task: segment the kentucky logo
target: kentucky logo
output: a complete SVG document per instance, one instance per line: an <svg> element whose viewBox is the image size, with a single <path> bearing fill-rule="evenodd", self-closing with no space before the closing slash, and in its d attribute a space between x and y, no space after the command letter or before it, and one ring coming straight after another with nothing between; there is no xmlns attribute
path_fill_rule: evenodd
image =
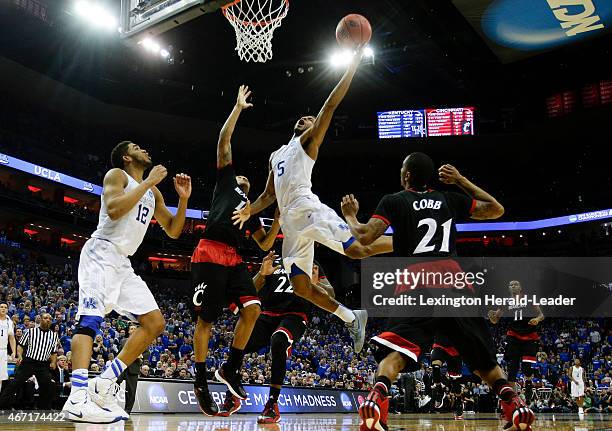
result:
<svg viewBox="0 0 612 431"><path fill-rule="evenodd" d="M6 165L10 164L10 162L8 156L4 155L5 154L0 154L0 164L2 164Z"/></svg>
<svg viewBox="0 0 612 431"><path fill-rule="evenodd" d="M341 223L343 224L339 224L338 227L341 230L347 231L350 230L349 226L347 224Z"/></svg>
<svg viewBox="0 0 612 431"><path fill-rule="evenodd" d="M83 190L92 192L94 188L92 184L88 182L85 182L83 186Z"/></svg>
<svg viewBox="0 0 612 431"><path fill-rule="evenodd" d="M97 300L94 298L89 297L83 299L83 304L84 308L92 309L96 309L97 307Z"/></svg>

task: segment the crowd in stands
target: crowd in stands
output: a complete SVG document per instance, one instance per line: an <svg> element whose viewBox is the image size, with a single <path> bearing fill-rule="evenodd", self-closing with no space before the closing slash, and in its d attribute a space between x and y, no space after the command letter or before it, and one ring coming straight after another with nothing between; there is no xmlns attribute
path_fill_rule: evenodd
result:
<svg viewBox="0 0 612 431"><path fill-rule="evenodd" d="M541 326L541 346L537 356L536 372L532 380L528 381L519 375L523 396L539 411L564 411L573 407L573 402L569 399L567 371L574 358L580 358L586 371L589 398L587 411L600 411L610 409L612 372L612 330L609 319L546 319ZM58 332L61 345L57 355L65 358L69 370L71 359L71 337L75 331L78 293L74 263L50 265L42 258L35 259L25 250L7 249L0 254L0 299L8 302L10 315L16 327L16 339L20 338L25 330L38 324L41 312L49 312L54 318L54 330ZM349 337L340 321L334 316L316 311L303 338L294 344L291 357L287 361L286 385L352 389L366 389L372 384L376 367L371 348L367 347L358 355L352 351ZM166 327L162 335L142 354L141 377L191 379L194 374L193 340L194 324L186 298L176 297L167 289L156 289L153 285L153 291L166 318ZM128 332L130 322L118 316L109 316L105 320L100 334L96 337L90 371L94 373L102 371L118 353L122 340ZM227 358L235 317L227 312L214 326L207 362L211 379L214 371ZM244 383L264 384L269 382L271 358L265 348L246 357L242 375ZM474 380L468 370L464 368L465 384L463 398L475 410L489 408L493 403L488 389ZM425 362L422 369L413 375L420 384L421 405L424 397L431 396L431 370ZM505 329L503 324L491 328L498 346L504 346ZM383 322L372 318L367 329L372 334L380 330ZM504 366L503 347L499 347L499 362ZM399 382L395 395L401 395L404 389ZM426 401L421 409L431 408ZM547 396L541 389L550 388Z"/></svg>

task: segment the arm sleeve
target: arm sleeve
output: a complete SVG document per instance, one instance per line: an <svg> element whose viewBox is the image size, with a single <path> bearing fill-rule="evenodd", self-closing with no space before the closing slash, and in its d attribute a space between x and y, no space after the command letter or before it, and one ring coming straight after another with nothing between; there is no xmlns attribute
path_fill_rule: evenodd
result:
<svg viewBox="0 0 612 431"><path fill-rule="evenodd" d="M447 200L451 209L456 216L461 219L468 219L473 212L476 206L476 200L464 194L452 192L446 193Z"/></svg>
<svg viewBox="0 0 612 431"><path fill-rule="evenodd" d="M380 201L372 217L372 218L376 218L381 220L388 225L392 225L394 216L395 210L394 200L392 195L385 195Z"/></svg>

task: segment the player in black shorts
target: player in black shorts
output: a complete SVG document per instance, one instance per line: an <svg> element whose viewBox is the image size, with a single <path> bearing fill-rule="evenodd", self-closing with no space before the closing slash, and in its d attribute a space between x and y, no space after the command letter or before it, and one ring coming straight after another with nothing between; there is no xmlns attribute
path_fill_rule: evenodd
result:
<svg viewBox="0 0 612 431"><path fill-rule="evenodd" d="M504 358L507 364L508 379L511 384L515 386L519 367L529 383L533 375L533 370L537 362L536 356L539 345L538 324L544 320L544 315L538 305L524 305L518 304L495 310L490 310L488 314L490 322L496 325L501 317L505 316L511 319L508 327ZM515 280L509 282L510 297L521 298L525 296L519 281Z"/></svg>
<svg viewBox="0 0 612 431"><path fill-rule="evenodd" d="M393 226L393 256L447 256L455 254L456 221L463 218L484 219L495 219L503 214L504 209L494 198L461 175L457 169L450 165L444 165L438 170L441 182L458 185L466 194L437 191L427 187L435 173L434 162L424 153L412 153L404 160L401 170L401 184L404 190L383 197L375 213L365 225L357 221L358 201L351 195L343 197L342 210L353 236L364 245L370 244L384 233L389 226ZM432 346L434 334L440 332L447 336L469 367L485 381L503 401L505 417L510 421L516 411L516 426L529 427L535 417L507 382L506 377L496 361L492 338L485 320L481 318L389 318L386 331L372 338L377 347L376 355L379 365L375 386L359 409L362 431L386 429L388 413L388 390L402 370L416 370L423 352L428 351Z"/></svg>
<svg viewBox="0 0 612 431"><path fill-rule="evenodd" d="M241 111L252 106L247 100L250 94L248 87L240 86L236 104L220 133L217 150L217 179L210 211L202 237L192 256L192 283L194 290L192 302L192 308L197 321L194 337L194 351L196 362L195 392L201 411L207 415L217 415L218 407L209 393L207 384L206 359L212 325L226 307L232 304L239 310L240 316L235 328L233 341L227 362L216 371L216 378L225 384L235 396L244 399L246 395L237 372L241 366L244 355L244 350L260 312L260 302L248 271L239 251L247 229L252 232L252 237L263 250L270 250L281 227L276 219L269 231L265 232L257 217L252 219L241 229L234 225L231 219L233 212L247 204L247 196L250 186L248 179L243 176L236 176L232 163L232 156L230 139Z"/></svg>
<svg viewBox="0 0 612 431"><path fill-rule="evenodd" d="M263 424L279 422L281 418L278 406L278 401L286 371L286 362L291 353L292 345L302 337L306 329L311 309L311 303L294 294L289 277L280 262L275 260L279 257L271 253L263 259L259 272L253 277L253 282L261 300L263 310L254 328L250 339L245 349L246 353L258 352L261 348L269 346L272 358L270 387L269 398L262 413L258 419L258 423ZM311 279L313 283L326 290L329 295L335 297L333 289L327 280L323 269L315 259ZM241 408L240 400L228 390L218 416L229 416Z"/></svg>
<svg viewBox="0 0 612 431"><path fill-rule="evenodd" d="M441 367L446 364L447 385L457 397L461 394L462 389L460 380L462 376L461 369L462 365L462 361L459 353L447 336L443 332L439 331L434 338L431 354L432 376L432 392L435 409L443 409L446 396L442 382L442 371ZM455 419L461 419L463 414L463 403L456 403L454 414Z"/></svg>

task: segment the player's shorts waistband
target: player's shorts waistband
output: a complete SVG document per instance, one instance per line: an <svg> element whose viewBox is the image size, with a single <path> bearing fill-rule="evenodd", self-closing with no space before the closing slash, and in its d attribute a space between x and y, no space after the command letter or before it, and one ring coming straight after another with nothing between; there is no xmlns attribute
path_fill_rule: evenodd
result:
<svg viewBox="0 0 612 431"><path fill-rule="evenodd" d="M212 263L224 266L231 267L235 266L243 262L242 258L237 252L236 248L223 243L207 239L200 239L198 244L193 253L191 260L192 263Z"/></svg>
<svg viewBox="0 0 612 431"><path fill-rule="evenodd" d="M538 332L533 332L525 334L520 334L510 329L510 330L507 331L507 336L522 341L537 341L540 339L538 334L536 333Z"/></svg>

